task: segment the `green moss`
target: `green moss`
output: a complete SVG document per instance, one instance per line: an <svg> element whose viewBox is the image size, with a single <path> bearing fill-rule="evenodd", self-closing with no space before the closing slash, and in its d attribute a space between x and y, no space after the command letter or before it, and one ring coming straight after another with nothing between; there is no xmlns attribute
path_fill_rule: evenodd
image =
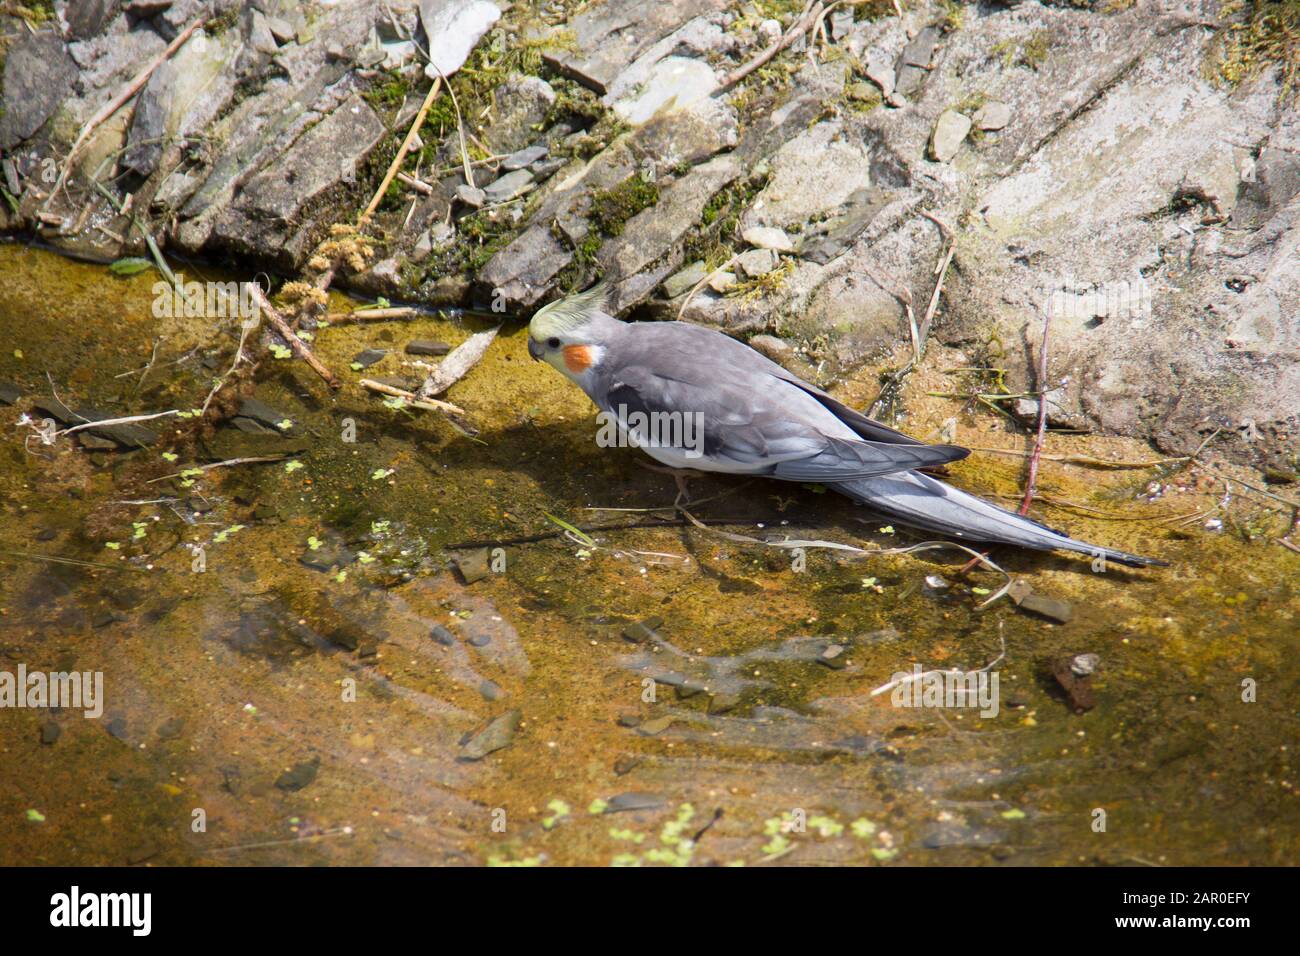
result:
<svg viewBox="0 0 1300 956"><path fill-rule="evenodd" d="M377 109L396 109L400 107L407 97L410 91L410 85L406 78L395 71L390 71L374 81L369 89L364 92L363 96L369 104Z"/></svg>
<svg viewBox="0 0 1300 956"><path fill-rule="evenodd" d="M965 22L965 16L966 12L965 5L961 0L944 0L942 7L942 14L940 22L945 32L953 32L961 29Z"/></svg>
<svg viewBox="0 0 1300 956"><path fill-rule="evenodd" d="M1023 66L1036 71L1047 59L1052 43L1052 34L1050 30L1039 30L1027 37L1010 38L994 45L991 49L992 54L999 57L1004 68L1009 69L1015 66Z"/></svg>
<svg viewBox="0 0 1300 956"><path fill-rule="evenodd" d="M588 218L593 227L606 236L619 236L626 221L639 212L658 203L659 193L656 184L639 173L607 190L597 191L592 195Z"/></svg>
<svg viewBox="0 0 1300 956"><path fill-rule="evenodd" d="M1222 86L1233 87L1274 67L1281 68L1281 101L1294 103L1300 88L1300 0L1231 0L1220 7L1220 18L1229 22L1216 36L1204 69L1211 80Z"/></svg>

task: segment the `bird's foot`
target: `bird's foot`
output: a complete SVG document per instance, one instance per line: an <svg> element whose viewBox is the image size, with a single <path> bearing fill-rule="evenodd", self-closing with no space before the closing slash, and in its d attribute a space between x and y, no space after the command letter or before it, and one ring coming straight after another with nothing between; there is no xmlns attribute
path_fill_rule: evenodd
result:
<svg viewBox="0 0 1300 956"><path fill-rule="evenodd" d="M678 508L690 503L690 497L687 482L690 478L704 477L704 472L692 469L680 469L667 466L652 464L645 462L638 462L642 467L657 473L669 475L673 477L678 490L678 494L673 507Z"/></svg>

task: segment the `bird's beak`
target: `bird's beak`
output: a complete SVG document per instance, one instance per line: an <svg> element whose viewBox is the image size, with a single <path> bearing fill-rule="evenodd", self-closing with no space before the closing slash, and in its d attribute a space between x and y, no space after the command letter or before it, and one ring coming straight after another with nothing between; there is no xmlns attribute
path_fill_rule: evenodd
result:
<svg viewBox="0 0 1300 956"><path fill-rule="evenodd" d="M533 360L541 360L544 350L544 346L530 337L528 341L528 350L529 354Z"/></svg>

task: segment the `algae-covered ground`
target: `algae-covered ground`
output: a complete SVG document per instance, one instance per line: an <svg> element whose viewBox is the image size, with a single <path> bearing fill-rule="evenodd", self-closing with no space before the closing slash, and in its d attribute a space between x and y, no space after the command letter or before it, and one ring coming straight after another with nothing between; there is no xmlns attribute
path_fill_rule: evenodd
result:
<svg viewBox="0 0 1300 956"><path fill-rule="evenodd" d="M229 361L236 328L217 331L206 320L153 318L153 272L127 277L18 245L0 247L0 380L23 393L0 411L0 670L103 672L103 716L15 707L0 709L0 863L77 864L1076 864L1292 863L1299 833L1294 755L1300 725L1295 582L1300 556L1281 545L1298 491L1222 463L1211 442L1196 463L1103 469L1049 460L1070 455L1141 464L1162 456L1135 441L1051 433L1033 513L1081 538L1169 560L1169 569L1092 571L1087 560L993 549L1006 572L1074 610L1063 625L1002 600L976 610L1004 582L955 551L878 558L811 549L801 571L789 551L722 536L782 533L882 549L920 540L817 488L709 477L688 483L696 517L729 523L701 531L662 509L671 504L678 488L633 449L598 449L592 405L544 364L528 361L523 322L507 319L484 360L447 394L478 431L472 438L436 414L389 407L357 385L360 377L417 376L402 348L412 338L458 343L489 324L464 315L339 324L316 331L313 348L345 382L336 394L296 360L269 361L251 394L287 417L279 436L220 429L199 443L168 446L168 420L151 422L163 440L135 451L82 448L72 435L45 442L31 400L52 395L122 416L197 407ZM1020 497L1029 435L982 405L928 394L967 391L966 358L936 347L902 393L903 429L986 450L950 467L952 481L1007 503ZM978 669L993 662L1001 687L996 717L956 708L903 708L873 690L911 667ZM1089 710L1077 712L1054 673L1077 654L1097 654ZM836 393L863 408L879 387L866 372ZM214 460L288 453L290 458L192 472ZM549 515L569 524L619 526L569 538ZM368 347L391 351L365 371L350 365ZM470 585L451 565L488 561ZM209 269L177 265L192 278L225 278Z"/></svg>

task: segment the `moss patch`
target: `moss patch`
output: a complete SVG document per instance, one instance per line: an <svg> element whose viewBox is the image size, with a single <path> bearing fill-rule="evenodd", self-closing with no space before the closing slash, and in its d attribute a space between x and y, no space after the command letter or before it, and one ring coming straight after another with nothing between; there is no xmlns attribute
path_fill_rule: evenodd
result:
<svg viewBox="0 0 1300 956"><path fill-rule="evenodd" d="M1216 35L1211 55L1206 60L1206 72L1211 80L1222 86L1235 87L1242 82L1276 66L1281 69L1281 99L1294 105L1300 90L1300 0L1233 0L1220 7L1220 17L1232 21Z"/></svg>

